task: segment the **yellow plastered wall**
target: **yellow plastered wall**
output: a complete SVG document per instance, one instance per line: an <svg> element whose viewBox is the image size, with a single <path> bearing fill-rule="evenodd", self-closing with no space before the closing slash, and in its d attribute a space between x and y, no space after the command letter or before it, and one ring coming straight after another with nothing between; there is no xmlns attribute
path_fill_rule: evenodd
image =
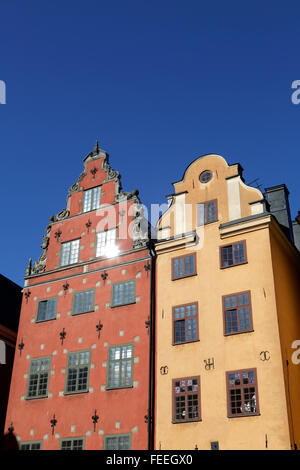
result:
<svg viewBox="0 0 300 470"><path fill-rule="evenodd" d="M300 298L299 294L300 288L300 255L291 245L287 243L281 232L274 227L270 234L274 276L276 292L276 299L279 323L280 336L282 349L282 356L287 394L287 404L292 442L296 444L298 449L300 448L300 340ZM296 347L292 347L295 341L299 342Z"/></svg>
<svg viewBox="0 0 300 470"><path fill-rule="evenodd" d="M265 449L267 440L267 449L290 449L290 438L279 333L269 234L270 228L266 227L221 239L219 225L229 221L229 213L240 212L236 209L229 211L228 179L234 179L237 174L237 165L229 166L221 156L209 156L198 159L189 166L182 181L174 184L176 194L184 192L186 201L193 205L213 199L218 199L218 221L197 229L198 237L193 246L176 248L172 240L165 246L165 250L160 252L157 243L156 300L156 412L155 449L194 449L196 444L199 449L210 449L211 441L218 441L221 449ZM225 373L228 371L257 368L260 415L235 418L228 418ZM200 375L201 403L201 421L189 423L172 423L172 379ZM254 331L230 336L224 336L223 327L222 295L251 290L252 311ZM198 302L199 341L172 346L172 307L191 302ZM220 270L219 246L246 239L248 263ZM171 258L196 252L197 276L172 281ZM252 216L250 203L262 199L262 195L256 188L248 188L237 175L241 218ZM203 185L199 183L199 175L206 169L213 171L213 180ZM167 213L159 221L159 226L164 227L171 221L170 235L176 235L172 222ZM214 360L214 369L206 370L204 360ZM262 361L261 351L269 351L270 357L269 361ZM168 366L168 374L161 375L160 368ZM192 228L196 229L195 217Z"/></svg>

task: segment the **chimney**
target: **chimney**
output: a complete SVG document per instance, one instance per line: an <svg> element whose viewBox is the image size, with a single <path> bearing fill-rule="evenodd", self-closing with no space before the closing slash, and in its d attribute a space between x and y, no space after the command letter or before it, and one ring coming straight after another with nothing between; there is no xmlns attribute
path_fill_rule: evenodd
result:
<svg viewBox="0 0 300 470"><path fill-rule="evenodd" d="M282 229L291 242L294 243L293 228L291 219L289 202L288 195L289 197L289 192L285 184L281 184L281 185L265 188L265 196L269 202L270 208L270 213L276 218Z"/></svg>
<svg viewBox="0 0 300 470"><path fill-rule="evenodd" d="M300 252L300 211L298 211L298 216L294 219L296 220L292 222L293 228L294 241L295 245Z"/></svg>

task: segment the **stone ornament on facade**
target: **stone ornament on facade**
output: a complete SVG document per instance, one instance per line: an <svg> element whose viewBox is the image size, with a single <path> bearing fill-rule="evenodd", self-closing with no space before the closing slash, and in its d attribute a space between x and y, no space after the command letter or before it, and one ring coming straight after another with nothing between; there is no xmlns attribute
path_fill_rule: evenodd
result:
<svg viewBox="0 0 300 470"><path fill-rule="evenodd" d="M68 195L69 196L74 193L78 192L80 189L80 183L85 176L86 176L86 170L84 169L80 175L77 181L69 188Z"/></svg>
<svg viewBox="0 0 300 470"><path fill-rule="evenodd" d="M139 197L139 190L134 190L131 192L123 192L121 182L120 180L121 176L119 172L111 168L109 164L109 155L103 150L100 148L97 140L93 152L91 152L85 157L84 162L91 159L95 159L104 156L102 168L106 172L107 177L102 184L113 181L115 182L115 195L114 199L116 203L118 202L127 201L132 199L134 203L134 217L132 239L133 237L133 248L144 248L147 244L149 240L149 224L145 217L144 218L143 209ZM59 213L50 217L50 222L46 229L46 235L43 236L43 242L41 246L43 250L38 262L33 262L33 266L31 263L31 259L26 269L26 276L43 273L46 268L47 252L49 241L51 226L53 223L65 220L69 215L70 213L68 209L62 209ZM81 190L80 182L87 174L85 163L85 167L78 179L69 189L68 194L68 200L70 195Z"/></svg>
<svg viewBox="0 0 300 470"><path fill-rule="evenodd" d="M131 193L135 199L134 210L134 218L132 235L133 243L133 248L138 248L145 247L149 240L149 224L148 220L144 217L144 209L138 198L138 191L136 190Z"/></svg>

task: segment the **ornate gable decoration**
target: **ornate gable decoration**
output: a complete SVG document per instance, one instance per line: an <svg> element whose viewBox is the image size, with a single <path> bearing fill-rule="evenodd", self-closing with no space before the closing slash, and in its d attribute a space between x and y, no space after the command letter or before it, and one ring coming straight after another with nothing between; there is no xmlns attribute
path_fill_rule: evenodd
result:
<svg viewBox="0 0 300 470"><path fill-rule="evenodd" d="M98 159L102 157L103 161L102 167L107 176L103 183L114 181L115 183L115 194L114 201L116 203L132 199L135 205L135 210L133 236L133 248L139 248L146 245L148 241L149 228L148 223L144 217L142 211L142 207L138 195L139 194L138 190L134 190L131 192L122 192L121 177L120 173L109 166L109 154L100 148L97 140L93 151L88 154L84 159L85 164L84 169L75 183L68 189L67 208L70 195L81 190L80 183L87 174L86 162ZM69 215L69 210L64 209L55 215L50 217L50 221L46 228L46 235L43 236L43 242L41 246L42 250L43 250L37 262L32 262L30 258L26 271L26 276L39 274L44 272L46 268L47 254L50 236L51 227L53 223L66 219Z"/></svg>

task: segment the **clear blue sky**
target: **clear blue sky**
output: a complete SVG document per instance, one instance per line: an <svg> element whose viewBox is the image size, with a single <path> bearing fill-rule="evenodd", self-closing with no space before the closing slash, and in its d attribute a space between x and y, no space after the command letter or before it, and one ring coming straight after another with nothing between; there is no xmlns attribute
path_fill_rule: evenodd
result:
<svg viewBox="0 0 300 470"><path fill-rule="evenodd" d="M124 190L139 189L142 203L165 203L165 195L173 191L171 183L180 179L187 165L198 156L208 153L220 153L231 163L241 162L247 183L258 177L263 187L284 183L289 187L293 219L299 208L300 106L291 103L291 83L300 78L299 55L300 1L215 1L139 0L31 1L2 0L0 8L0 78L7 84L7 104L0 107L1 202L1 273L22 285L28 258L38 259L44 231L50 217L65 207L67 191L82 171L82 160L93 147L96 139L110 155L111 166L120 171Z"/></svg>

